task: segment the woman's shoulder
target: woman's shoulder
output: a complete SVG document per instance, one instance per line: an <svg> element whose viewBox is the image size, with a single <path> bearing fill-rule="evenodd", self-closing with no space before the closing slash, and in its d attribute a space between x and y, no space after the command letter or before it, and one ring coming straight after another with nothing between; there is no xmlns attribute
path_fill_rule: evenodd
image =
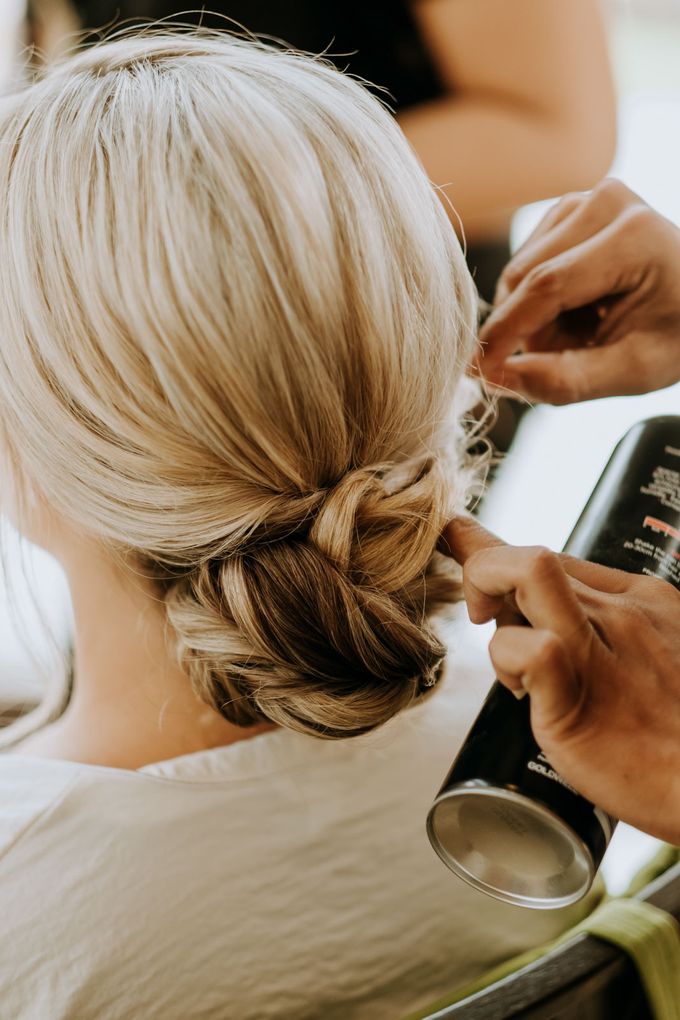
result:
<svg viewBox="0 0 680 1020"><path fill-rule="evenodd" d="M75 763L64 761L49 761L45 759L27 757L12 753L2 753L0 757L0 859L33 824L59 804L77 782L79 769Z"/></svg>

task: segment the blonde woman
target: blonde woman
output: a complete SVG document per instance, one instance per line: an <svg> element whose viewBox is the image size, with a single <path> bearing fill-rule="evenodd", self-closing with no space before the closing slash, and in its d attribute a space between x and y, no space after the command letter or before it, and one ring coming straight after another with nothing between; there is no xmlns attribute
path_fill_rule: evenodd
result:
<svg viewBox="0 0 680 1020"><path fill-rule="evenodd" d="M0 1015L15 1020L391 1018L416 1008L499 959L563 929L574 914L530 914L489 901L452 878L430 850L424 831L425 810L488 682L462 627L452 659L430 616L436 604L456 601L459 588L434 551L447 515L466 504L470 480L463 466L464 371L474 344L475 294L448 217L395 123L367 91L322 62L221 36L121 38L75 57L2 105L0 118L0 392L5 510L28 537L57 556L68 575L75 613L75 686L59 719L9 746L0 761Z"/></svg>

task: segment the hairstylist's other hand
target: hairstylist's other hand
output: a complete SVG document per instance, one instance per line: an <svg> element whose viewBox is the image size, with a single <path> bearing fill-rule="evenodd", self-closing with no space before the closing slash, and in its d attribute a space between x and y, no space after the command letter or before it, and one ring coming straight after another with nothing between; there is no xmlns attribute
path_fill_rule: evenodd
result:
<svg viewBox="0 0 680 1020"><path fill-rule="evenodd" d="M495 307L480 333L483 349L478 368L488 380L537 401L562 404L606 396L649 392L680 380L680 231L619 181L606 179L590 193L568 195L553 207L505 269L498 286Z"/></svg>
<svg viewBox="0 0 680 1020"><path fill-rule="evenodd" d="M511 690L529 692L533 734L555 768L582 794L615 816L657 837L680 844L680 593L666 581L613 570L540 548L508 546L470 519L458 518L446 527L443 543L464 567L464 590L471 620L479 624L495 618L498 625L489 650L499 680Z"/></svg>

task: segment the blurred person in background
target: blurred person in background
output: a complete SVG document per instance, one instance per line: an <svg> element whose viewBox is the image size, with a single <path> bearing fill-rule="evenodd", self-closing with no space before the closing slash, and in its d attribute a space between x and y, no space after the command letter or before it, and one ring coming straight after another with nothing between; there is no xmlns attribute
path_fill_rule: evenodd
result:
<svg viewBox="0 0 680 1020"><path fill-rule="evenodd" d="M179 0L85 0L70 7L69 0L32 0L29 11L33 40L48 60L70 44L81 29L91 31L90 40L97 38L101 30L129 20L169 18L224 30L226 17L253 34L274 37L306 52L325 53L337 66L390 91L387 98L432 182L442 187L460 219L467 243L467 258L481 296L491 301L499 273L509 258L509 229L513 213L524 204L592 186L608 171L615 147L615 99L602 14L598 0L378 0L324 0L232 0L208 5L211 13L187 14Z"/></svg>

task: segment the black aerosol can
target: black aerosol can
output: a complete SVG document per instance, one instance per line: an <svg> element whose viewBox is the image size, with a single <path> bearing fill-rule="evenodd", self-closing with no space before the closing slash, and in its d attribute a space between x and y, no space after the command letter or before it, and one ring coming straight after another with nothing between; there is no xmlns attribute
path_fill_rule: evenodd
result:
<svg viewBox="0 0 680 1020"><path fill-rule="evenodd" d="M447 866L464 880L497 899L534 908L555 908L576 902L589 890L617 821L576 792L551 766L531 733L529 698L518 701L502 684L495 682L426 819L430 842ZM636 424L619 442L564 548L570 554L605 566L656 576L680 588L680 416L661 416Z"/></svg>

